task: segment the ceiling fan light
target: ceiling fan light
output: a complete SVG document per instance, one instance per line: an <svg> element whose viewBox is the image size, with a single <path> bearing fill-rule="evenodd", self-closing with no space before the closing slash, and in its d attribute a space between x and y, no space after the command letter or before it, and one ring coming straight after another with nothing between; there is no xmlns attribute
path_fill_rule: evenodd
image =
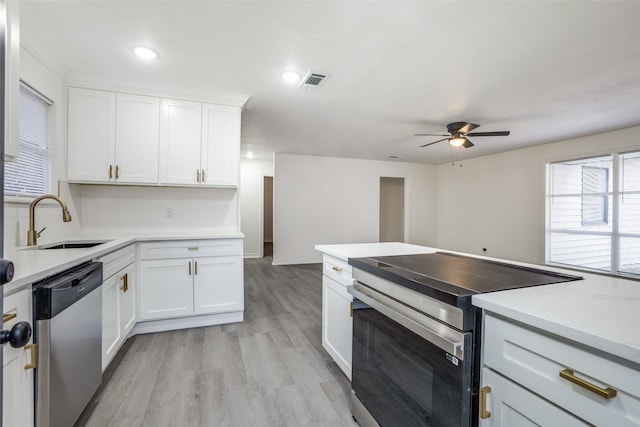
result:
<svg viewBox="0 0 640 427"><path fill-rule="evenodd" d="M449 141L450 145L454 147L458 147L462 146L465 142L465 138L463 137L453 137L449 139Z"/></svg>

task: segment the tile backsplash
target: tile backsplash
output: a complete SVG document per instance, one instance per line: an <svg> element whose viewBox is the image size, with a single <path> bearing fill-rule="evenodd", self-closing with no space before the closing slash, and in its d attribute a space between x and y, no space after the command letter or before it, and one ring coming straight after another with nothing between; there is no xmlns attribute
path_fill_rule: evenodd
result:
<svg viewBox="0 0 640 427"><path fill-rule="evenodd" d="M238 193L236 189L216 188L140 187L132 186L61 184L61 195L68 205L73 219L70 223L62 223L60 206L56 203L40 203L36 209L36 229L47 227L40 238L39 243L56 241L80 234L109 234L164 231L170 232L207 230L208 231L239 231ZM29 204L5 202L5 230L4 240L5 248L26 245L26 237L29 226Z"/></svg>

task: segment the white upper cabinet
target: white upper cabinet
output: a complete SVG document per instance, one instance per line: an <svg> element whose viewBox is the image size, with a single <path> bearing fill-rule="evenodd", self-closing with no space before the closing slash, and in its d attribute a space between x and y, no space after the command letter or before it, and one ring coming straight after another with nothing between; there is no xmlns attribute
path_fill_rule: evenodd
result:
<svg viewBox="0 0 640 427"><path fill-rule="evenodd" d="M160 160L160 184L220 186L236 187L239 181L240 117L240 109L236 107L163 99L161 111Z"/></svg>
<svg viewBox="0 0 640 427"><path fill-rule="evenodd" d="M67 143L68 179L74 181L97 182L105 182L114 176L115 148L116 93L111 92L73 88L68 89L68 138Z"/></svg>
<svg viewBox="0 0 640 427"><path fill-rule="evenodd" d="M117 94L116 119L116 134L115 169L114 176L116 181L122 183L158 183L158 166L159 106L159 99L153 97L123 94Z"/></svg>
<svg viewBox="0 0 640 427"><path fill-rule="evenodd" d="M160 142L160 183L165 184L193 185L198 183L200 169L202 104L193 102L167 99L163 99L161 103Z"/></svg>
<svg viewBox="0 0 640 427"><path fill-rule="evenodd" d="M218 186L237 186L239 181L240 137L240 108L236 107L205 104L202 111L202 161L201 166L204 176L201 178L205 185Z"/></svg>
<svg viewBox="0 0 640 427"><path fill-rule="evenodd" d="M200 103L196 102L117 93L88 89L70 88L68 112L68 180L79 182L161 185L238 187L239 182L240 138L240 107Z"/></svg>

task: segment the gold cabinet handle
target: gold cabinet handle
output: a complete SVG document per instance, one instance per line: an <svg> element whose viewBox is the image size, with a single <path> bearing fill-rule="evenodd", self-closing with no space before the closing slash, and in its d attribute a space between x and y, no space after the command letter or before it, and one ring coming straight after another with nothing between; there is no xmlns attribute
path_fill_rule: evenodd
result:
<svg viewBox="0 0 640 427"><path fill-rule="evenodd" d="M575 375L573 370L569 369L565 369L559 372L559 376L579 386L604 398L609 399L614 398L617 394L617 390L609 387L603 388L597 386L583 379L579 378Z"/></svg>
<svg viewBox="0 0 640 427"><path fill-rule="evenodd" d="M198 266L197 261L194 261L194 274L197 275L198 273Z"/></svg>
<svg viewBox="0 0 640 427"><path fill-rule="evenodd" d="M113 165L109 165L109 179L112 179L113 177Z"/></svg>
<svg viewBox="0 0 640 427"><path fill-rule="evenodd" d="M197 182L200 183L200 169L197 169Z"/></svg>
<svg viewBox="0 0 640 427"><path fill-rule="evenodd" d="M479 415L481 419L486 419L490 417L491 416L491 412L487 409L487 396L491 391L491 387L487 386L485 386L480 389L480 400L479 407L480 413Z"/></svg>
<svg viewBox="0 0 640 427"><path fill-rule="evenodd" d="M350 317L353 317L353 303L351 300L350 305L350 311L349 313Z"/></svg>
<svg viewBox="0 0 640 427"><path fill-rule="evenodd" d="M189 261L188 266L188 273L191 277L191 261Z"/></svg>
<svg viewBox="0 0 640 427"><path fill-rule="evenodd" d="M5 323L17 317L17 313L5 313L4 312L2 320L4 324Z"/></svg>
<svg viewBox="0 0 640 427"><path fill-rule="evenodd" d="M119 165L116 165L115 172L115 176L116 180L119 179Z"/></svg>
<svg viewBox="0 0 640 427"><path fill-rule="evenodd" d="M37 366L37 344L28 344L24 346L24 350L29 350L31 354L31 363L26 364L24 367L25 370L31 369L35 369Z"/></svg>
<svg viewBox="0 0 640 427"><path fill-rule="evenodd" d="M186 250L191 251L196 251L200 248L197 246L191 246L186 248L188 249Z"/></svg>
<svg viewBox="0 0 640 427"><path fill-rule="evenodd" d="M128 273L125 273L123 277L122 276L123 283L122 287L120 289L124 291L122 292L127 292L128 290Z"/></svg>
<svg viewBox="0 0 640 427"><path fill-rule="evenodd" d="M201 171L201 179L202 177L201 182L204 183L205 183L205 172L203 168Z"/></svg>
<svg viewBox="0 0 640 427"><path fill-rule="evenodd" d="M342 272L343 269L339 267L335 266L333 266L332 269L337 272Z"/></svg>

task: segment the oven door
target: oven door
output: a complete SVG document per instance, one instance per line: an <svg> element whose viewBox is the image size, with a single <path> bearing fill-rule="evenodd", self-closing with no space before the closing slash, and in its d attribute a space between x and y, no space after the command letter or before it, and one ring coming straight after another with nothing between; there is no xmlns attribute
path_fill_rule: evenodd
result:
<svg viewBox="0 0 640 427"><path fill-rule="evenodd" d="M353 308L353 335L352 388L356 398L352 405L362 405L380 426L471 426L472 386L472 333L453 329L384 295L360 284L356 284L348 289L355 297ZM362 426L368 424L364 416L358 416L358 411L353 409L354 416Z"/></svg>

